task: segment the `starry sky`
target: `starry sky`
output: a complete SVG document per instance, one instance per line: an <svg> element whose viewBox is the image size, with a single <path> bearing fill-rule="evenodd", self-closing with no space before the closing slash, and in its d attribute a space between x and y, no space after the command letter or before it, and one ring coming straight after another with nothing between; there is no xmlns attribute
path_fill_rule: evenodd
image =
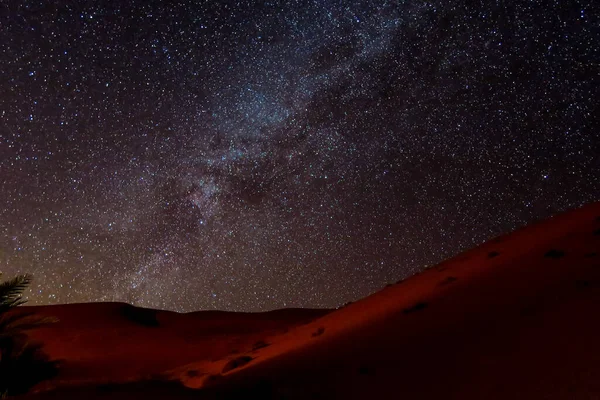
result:
<svg viewBox="0 0 600 400"><path fill-rule="evenodd" d="M108 1L25 1L0 1L0 269L6 277L28 272L36 278L28 294L31 304L121 300L143 306L182 311L209 309L256 311L287 307L336 307L365 296L484 241L550 215L600 199L600 88L600 28L591 1L375 1Z"/></svg>

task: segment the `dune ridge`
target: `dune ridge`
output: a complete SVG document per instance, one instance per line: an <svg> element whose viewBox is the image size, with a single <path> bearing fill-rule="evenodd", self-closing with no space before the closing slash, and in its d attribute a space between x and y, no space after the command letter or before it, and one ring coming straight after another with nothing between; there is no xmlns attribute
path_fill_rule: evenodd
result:
<svg viewBox="0 0 600 400"><path fill-rule="evenodd" d="M295 399L316 398L503 399L509 398L588 399L600 395L600 321L595 317L600 304L600 204L594 203L499 237L372 295L334 311L312 310L253 315L202 314L205 328L212 323L214 330L198 343L212 351L163 364L162 373L112 386L105 392L91 381L78 384L57 383L26 398L74 398L83 394L93 398L161 398L159 393L169 393L170 398L260 398ZM158 327L139 325L136 329L141 332L161 329L183 333L193 322L177 323L177 316L157 310ZM178 342L167 337L162 339L169 349L187 350L185 340ZM46 343L48 332L40 330L35 336ZM154 349L153 363L166 355Z"/></svg>

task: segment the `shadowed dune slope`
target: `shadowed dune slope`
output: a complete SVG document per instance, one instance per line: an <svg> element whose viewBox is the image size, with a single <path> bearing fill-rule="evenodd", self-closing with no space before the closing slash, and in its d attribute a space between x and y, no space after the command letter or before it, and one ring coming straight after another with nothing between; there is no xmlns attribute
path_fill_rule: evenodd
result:
<svg viewBox="0 0 600 400"><path fill-rule="evenodd" d="M253 360L236 369L203 381L203 398L236 398L242 393L251 393L262 398L347 398L468 399L546 398L559 399L590 399L600 395L600 321L597 317L600 304L600 202L558 216L491 241L413 277L283 335L269 347L251 354Z"/></svg>

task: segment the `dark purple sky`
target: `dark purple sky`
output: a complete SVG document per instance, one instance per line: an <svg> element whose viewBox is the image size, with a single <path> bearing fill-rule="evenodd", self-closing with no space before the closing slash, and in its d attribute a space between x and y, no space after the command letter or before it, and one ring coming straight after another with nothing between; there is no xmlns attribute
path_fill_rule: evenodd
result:
<svg viewBox="0 0 600 400"><path fill-rule="evenodd" d="M600 199L599 90L600 32L591 2L483 1L479 4L455 1L285 1L265 2L125 1L1 2L0 7L0 270L7 276L30 271L37 278L28 296L33 304L92 301L120 301L180 311L204 309L259 310L287 307L334 307L363 296L492 237L554 213Z"/></svg>

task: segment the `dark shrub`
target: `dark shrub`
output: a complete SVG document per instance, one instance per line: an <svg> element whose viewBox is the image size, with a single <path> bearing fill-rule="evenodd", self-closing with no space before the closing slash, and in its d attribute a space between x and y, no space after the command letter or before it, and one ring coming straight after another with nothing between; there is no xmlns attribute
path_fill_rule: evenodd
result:
<svg viewBox="0 0 600 400"><path fill-rule="evenodd" d="M325 328L323 327L319 327L316 331L312 333L312 337L316 337L320 336L325 332Z"/></svg>
<svg viewBox="0 0 600 400"><path fill-rule="evenodd" d="M200 372L196 370L188 370L186 373L187 376L191 378L197 377L200 376Z"/></svg>
<svg viewBox="0 0 600 400"><path fill-rule="evenodd" d="M55 375L57 371L58 363L50 360L46 354L41 350L41 345L29 342L27 332L43 325L58 321L54 318L38 316L31 312L23 312L12 310L26 302L21 296L32 280L31 275L20 275L10 280L0 283L0 396L25 394L31 388L38 383Z"/></svg>
<svg viewBox="0 0 600 400"><path fill-rule="evenodd" d="M260 340L253 344L252 350L255 351L262 348L268 347L270 344L262 340Z"/></svg>
<svg viewBox="0 0 600 400"><path fill-rule="evenodd" d="M423 310L428 306L428 304L424 302L419 302L414 305L414 306L404 309L402 313L407 314Z"/></svg>
<svg viewBox="0 0 600 400"><path fill-rule="evenodd" d="M42 351L42 345L29 343L26 335L18 335L0 339L0 351L1 355L0 370L0 393L5 393L9 395L19 395L24 394L39 382L54 377L58 370L58 362L50 360L48 356Z"/></svg>
<svg viewBox="0 0 600 400"><path fill-rule="evenodd" d="M241 356L231 360L227 363L225 365L222 370L222 374L232 370L240 367L247 364L254 359L250 356Z"/></svg>
<svg viewBox="0 0 600 400"><path fill-rule="evenodd" d="M444 286L449 284L457 280L457 278L452 276L448 276L437 285L440 286Z"/></svg>

